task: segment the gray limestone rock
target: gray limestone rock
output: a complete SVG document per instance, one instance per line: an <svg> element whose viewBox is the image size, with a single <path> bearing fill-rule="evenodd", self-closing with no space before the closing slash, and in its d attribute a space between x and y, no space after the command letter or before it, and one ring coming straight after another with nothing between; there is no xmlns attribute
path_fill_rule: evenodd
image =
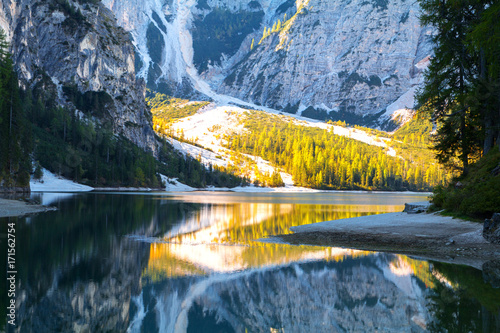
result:
<svg viewBox="0 0 500 333"><path fill-rule="evenodd" d="M395 122L409 116L414 105L414 93L422 82L422 74L428 65L433 46L431 28L419 24L419 3L402 0L384 2L376 1L268 0L248 1L238 0L177 1L129 0L123 1L103 0L104 4L114 12L120 25L132 33L141 64L137 75L147 80L149 86L163 87L174 95L191 94L193 90L209 87L216 93L233 96L242 100L322 120L340 118L349 119L353 123L394 128L391 117L395 117ZM228 41L243 40L237 52L222 47L209 49L197 47L196 29L201 29L199 23L215 11L230 23L234 20ZM262 11L262 24L243 38L238 30L238 13ZM210 53L212 57L220 56L207 67L196 68L197 52ZM281 25L259 43L264 31L278 25L278 19Z"/></svg>
<svg viewBox="0 0 500 333"><path fill-rule="evenodd" d="M500 260L491 260L493 261L486 262L483 266L482 268L483 272L483 279L487 282L491 284L494 288L500 288Z"/></svg>
<svg viewBox="0 0 500 333"><path fill-rule="evenodd" d="M6 30L11 47L14 63L21 85L32 89L38 87L51 98L55 98L58 104L67 106L75 110L76 114L87 113L94 121L110 123L114 133L123 135L144 149L156 150L156 142L151 126L151 117L145 101L145 85L143 81L136 79L134 49L128 33L117 25L113 13L100 3L71 1L64 2L54 1L26 0L16 1L2 0L0 7L0 25ZM103 106L101 112L97 114L92 110L77 109L69 96L72 94L97 94Z"/></svg>
<svg viewBox="0 0 500 333"><path fill-rule="evenodd" d="M495 213L491 219L486 219L483 226L483 237L488 241L491 243L500 244L500 215L499 213Z"/></svg>
<svg viewBox="0 0 500 333"><path fill-rule="evenodd" d="M409 214L414 214L423 213L427 211L430 206L430 203L428 202L417 202L413 203L405 203L405 208L403 212L405 212Z"/></svg>
<svg viewBox="0 0 500 333"><path fill-rule="evenodd" d="M432 50L432 30L419 24L419 3L400 0L392 1L381 7L375 3L360 0L348 1L329 1L311 0L304 2L304 6L280 32L272 33L251 51L247 45L248 52L243 59L229 70L226 78L219 88L219 92L278 109L296 106L304 115L321 117L320 112L326 117L337 112L359 116L370 116L388 117L395 111L413 107L415 90L422 81L422 72L427 66Z"/></svg>

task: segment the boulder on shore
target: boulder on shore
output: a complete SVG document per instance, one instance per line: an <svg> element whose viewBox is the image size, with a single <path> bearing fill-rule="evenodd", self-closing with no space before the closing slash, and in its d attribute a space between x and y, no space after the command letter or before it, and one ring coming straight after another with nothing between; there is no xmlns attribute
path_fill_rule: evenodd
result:
<svg viewBox="0 0 500 333"><path fill-rule="evenodd" d="M483 276L484 281L491 284L494 288L500 288L500 260L493 260L488 262L487 262L482 266Z"/></svg>
<svg viewBox="0 0 500 333"><path fill-rule="evenodd" d="M430 206L430 203L425 201L425 202L405 203L405 208L403 212L405 212L409 214L415 214L428 212L427 211Z"/></svg>
<svg viewBox="0 0 500 333"><path fill-rule="evenodd" d="M500 215L499 213L495 213L491 219L486 219L483 226L483 236L488 242L496 244L500 244Z"/></svg>

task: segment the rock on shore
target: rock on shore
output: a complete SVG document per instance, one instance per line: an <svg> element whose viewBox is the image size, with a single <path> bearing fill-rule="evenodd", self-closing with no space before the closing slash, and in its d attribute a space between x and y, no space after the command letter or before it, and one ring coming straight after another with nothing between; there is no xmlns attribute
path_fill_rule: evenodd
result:
<svg viewBox="0 0 500 333"><path fill-rule="evenodd" d="M427 212L427 211L430 206L430 202L424 201L425 202L405 203L405 209L402 211L410 214L415 214Z"/></svg>
<svg viewBox="0 0 500 333"><path fill-rule="evenodd" d="M500 244L500 215L499 213L495 213L491 219L486 219L484 223L483 230L483 237L491 243L498 244Z"/></svg>

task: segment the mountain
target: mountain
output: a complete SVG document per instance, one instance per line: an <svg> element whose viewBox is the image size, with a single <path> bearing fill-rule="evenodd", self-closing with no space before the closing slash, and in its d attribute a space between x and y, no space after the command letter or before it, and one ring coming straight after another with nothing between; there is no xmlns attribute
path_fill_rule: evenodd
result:
<svg viewBox="0 0 500 333"><path fill-rule="evenodd" d="M113 13L98 1L48 0L50 1L26 0L16 1L2 0L0 7L0 26L6 33L11 46L12 57L22 88L33 90L34 96L47 100L55 100L55 104L66 106L80 116L86 115L100 123L110 124L114 133L123 135L139 146L144 149L156 150L156 140L151 127L151 116L145 102L145 85L143 80L136 78L134 47L127 32L117 25Z"/></svg>
<svg viewBox="0 0 500 333"><path fill-rule="evenodd" d="M2 126L0 133L0 191L29 190L30 173L35 169L39 177L43 167L58 175L95 187L115 187L126 186L158 188L162 186L160 174L197 187L204 187L208 185L233 186L245 184L243 179L227 174L222 169L214 170L206 168L195 159L176 151L164 140L159 139L152 127L152 115L146 101L146 82L135 74L135 50L130 34L118 25L113 13L98 0L26 0L18 1L2 0L0 8L0 27L6 33L0 36L2 57L0 67L8 63L9 78L12 77L12 89L2 89L0 115ZM3 52L10 55L4 62Z"/></svg>
<svg viewBox="0 0 500 333"><path fill-rule="evenodd" d="M136 65L138 76L145 79L149 88L172 96L215 100L225 95L259 106L264 106L321 120L330 119L393 130L398 119L405 116L414 103L413 95L422 81L421 74L426 67L432 50L432 30L419 24L419 8L417 3L400 0L393 1L377 0L366 1L272 0L247 1L205 0L122 1L104 0L104 4L115 13L119 25L131 33L137 54Z"/></svg>
<svg viewBox="0 0 500 333"><path fill-rule="evenodd" d="M112 185L158 186L157 168L138 152L117 141L122 135L145 150L153 150L167 176L184 181L194 180L189 185L204 186L206 178L186 174L183 167L185 155L204 157L202 152L192 155L197 148L216 148L211 159L202 162L223 168L235 166L230 151L215 137L234 133L215 133L225 118L208 119L211 115L233 111L244 116L245 110L258 109L275 113L290 112L300 124L301 115L320 120L315 126L326 132L334 127L323 124L324 120L344 120L348 123L393 130L407 114L432 49L432 30L419 26L417 5L400 0L393 3L360 1L340 2L266 0L256 1L174 0L156 1L38 0L14 2L3 0L0 9L0 25L7 32L16 71L26 94L26 114L35 122L35 160L51 171L93 186ZM170 123L171 119L159 119L154 128L163 136L160 124L179 131L178 139L195 143L201 137L210 144L199 147L181 148L185 154L173 153L166 142L160 150L152 126L152 115L145 101L146 87L166 95L162 104L169 104L168 98L181 97L186 109L193 108L192 101L212 101L198 113L205 113L207 130L198 133L199 123L190 130ZM257 163L264 178L273 174L277 165L274 155L260 156L268 162ZM422 177L422 171L401 166L395 176L409 179ZM352 138L370 137L369 141L385 147L384 139L374 138L381 133L363 134ZM307 176L318 187L325 181L324 172ZM238 129L240 119L229 117L224 129ZM370 188L372 181L355 175L349 178ZM345 127L334 130L350 138L354 131ZM393 157L397 153L388 146L386 153ZM242 147L239 153L257 154ZM292 184L292 176L288 175L285 183ZM58 106L64 106L69 112L61 112ZM339 181L349 179L338 173ZM179 149L180 143L171 141Z"/></svg>

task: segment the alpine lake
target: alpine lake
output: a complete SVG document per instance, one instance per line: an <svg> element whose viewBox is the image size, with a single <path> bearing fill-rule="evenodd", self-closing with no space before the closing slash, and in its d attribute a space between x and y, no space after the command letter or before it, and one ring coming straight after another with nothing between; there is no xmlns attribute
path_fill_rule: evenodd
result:
<svg viewBox="0 0 500 333"><path fill-rule="evenodd" d="M292 226L373 214L403 211L404 202L426 201L428 194L339 192L271 193L198 192L184 193L152 192L146 193L81 193L34 193L31 198L58 210L25 217L0 219L1 235L7 235L7 224L14 222L16 230L16 327L6 324L7 292L2 288L0 329L17 332L427 332L500 332L500 291L484 280L482 271L469 267L415 259L401 255L330 247L296 246L257 241L270 236L289 233ZM6 253L6 237L1 237L2 253ZM0 279L7 281L4 268Z"/></svg>

